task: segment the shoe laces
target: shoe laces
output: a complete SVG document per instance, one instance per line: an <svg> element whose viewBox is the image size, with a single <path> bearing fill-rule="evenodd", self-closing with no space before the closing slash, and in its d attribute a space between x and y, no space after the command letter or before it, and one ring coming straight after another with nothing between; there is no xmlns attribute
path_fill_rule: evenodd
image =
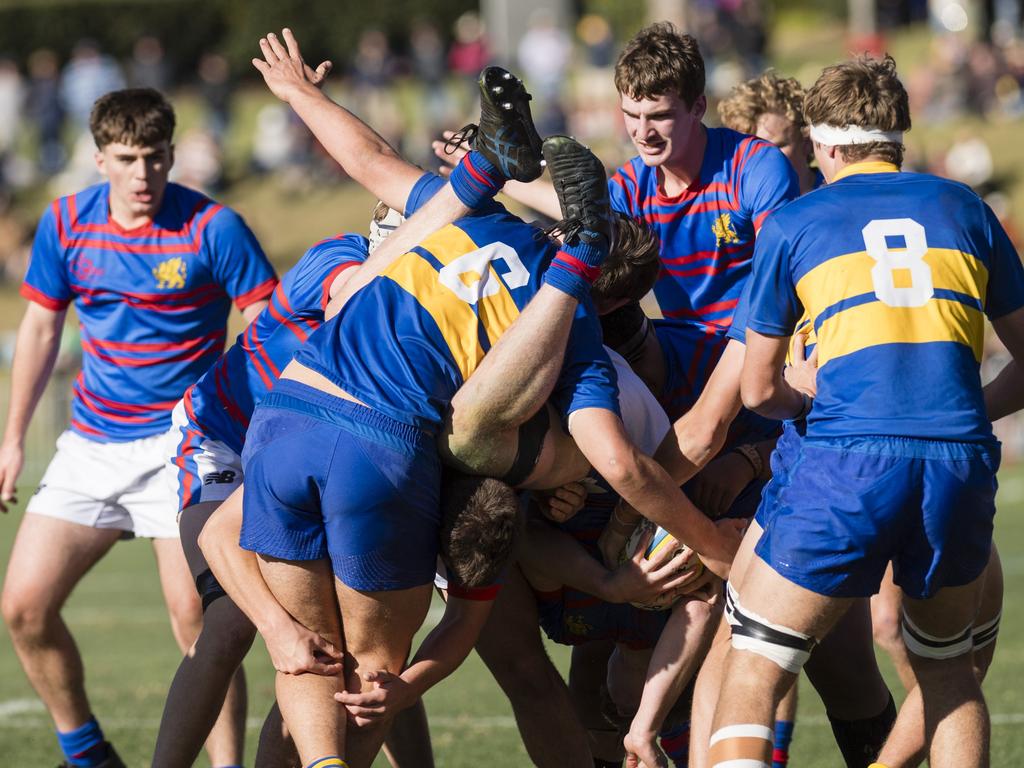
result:
<svg viewBox="0 0 1024 768"><path fill-rule="evenodd" d="M563 219L549 226L543 230L544 234L549 237L555 239L560 239L564 242L571 242L578 234L584 230L584 225L581 219L574 217L575 218Z"/></svg>
<svg viewBox="0 0 1024 768"><path fill-rule="evenodd" d="M479 132L479 128L477 124L470 123L452 135L446 142L444 146L444 152L448 155L452 155L461 148L463 144L471 148L475 139Z"/></svg>

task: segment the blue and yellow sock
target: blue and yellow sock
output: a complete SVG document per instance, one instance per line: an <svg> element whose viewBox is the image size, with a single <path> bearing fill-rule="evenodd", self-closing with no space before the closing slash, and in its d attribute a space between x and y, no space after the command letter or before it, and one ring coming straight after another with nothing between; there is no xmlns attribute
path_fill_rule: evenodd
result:
<svg viewBox="0 0 1024 768"><path fill-rule="evenodd" d="M449 180L453 191L460 201L469 208L475 210L491 200L503 186L506 180L497 168L478 151L473 150L466 154L451 173Z"/></svg>
<svg viewBox="0 0 1024 768"><path fill-rule="evenodd" d="M661 748L676 768L686 768L688 764L690 733L690 723L684 723L673 728L664 730L659 734L659 741Z"/></svg>
<svg viewBox="0 0 1024 768"><path fill-rule="evenodd" d="M84 768L92 768L101 764L109 755L109 748L102 731L95 717L91 717L85 724L69 732L57 732L57 738L69 766Z"/></svg>
<svg viewBox="0 0 1024 768"><path fill-rule="evenodd" d="M772 763L772 768L786 768L788 765L788 751L793 735L795 724L793 721L775 721Z"/></svg>
<svg viewBox="0 0 1024 768"><path fill-rule="evenodd" d="M326 756L314 760L304 768L348 768L348 764L338 756Z"/></svg>

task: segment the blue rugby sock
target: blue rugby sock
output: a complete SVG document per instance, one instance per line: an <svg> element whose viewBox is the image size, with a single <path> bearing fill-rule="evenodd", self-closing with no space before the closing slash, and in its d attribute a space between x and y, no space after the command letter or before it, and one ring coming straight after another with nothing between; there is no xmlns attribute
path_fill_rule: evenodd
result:
<svg viewBox="0 0 1024 768"><path fill-rule="evenodd" d="M661 748L676 768L685 768L688 764L690 732L690 723L685 723L670 729L661 731L659 735Z"/></svg>
<svg viewBox="0 0 1024 768"><path fill-rule="evenodd" d="M493 199L494 195L502 188L506 180L499 170L478 151L472 150L463 158L449 176L449 182L458 199L470 209L476 209Z"/></svg>
<svg viewBox="0 0 1024 768"><path fill-rule="evenodd" d="M544 282L571 296L582 302L590 293L591 286L601 273L600 266L607 255L607 248L599 245L579 242L574 245L563 244L544 275Z"/></svg>
<svg viewBox="0 0 1024 768"><path fill-rule="evenodd" d="M57 739L69 765L84 768L93 768L106 760L109 755L109 748L102 731L95 717L91 717L86 723L78 728L68 732L57 732Z"/></svg>
<svg viewBox="0 0 1024 768"><path fill-rule="evenodd" d="M795 724L793 721L775 721L772 764L772 768L787 768L788 764L788 751L793 735Z"/></svg>

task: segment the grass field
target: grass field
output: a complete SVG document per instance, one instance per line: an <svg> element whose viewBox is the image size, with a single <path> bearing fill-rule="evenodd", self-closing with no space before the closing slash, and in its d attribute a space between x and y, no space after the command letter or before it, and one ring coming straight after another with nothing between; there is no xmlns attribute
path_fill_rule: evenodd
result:
<svg viewBox="0 0 1024 768"><path fill-rule="evenodd" d="M64 612L85 657L89 690L94 710L130 767L148 764L162 709L164 694L178 662L178 653L170 637L149 548L144 542L121 543L82 583ZM515 768L529 765L506 701L475 655L452 676L428 694L427 700L437 764L446 768ZM1024 581L1024 468L1017 467L1003 473L998 535L1006 576L1007 598L999 649L986 689L993 717L993 766L1024 766L1024 691L1018 681L1024 678L1024 616L1016 608ZM0 765L16 768L54 764L60 761L51 724L24 677L5 632L0 637ZM822 709L811 689L804 687L791 765L818 768L841 768ZM272 700L272 675L265 652L259 641L246 662L250 683L249 760L251 764L259 722ZM0 566L4 567L21 512L0 519ZM568 660L563 648L552 647L553 656L563 671ZM437 605L427 622L440 617Z"/></svg>

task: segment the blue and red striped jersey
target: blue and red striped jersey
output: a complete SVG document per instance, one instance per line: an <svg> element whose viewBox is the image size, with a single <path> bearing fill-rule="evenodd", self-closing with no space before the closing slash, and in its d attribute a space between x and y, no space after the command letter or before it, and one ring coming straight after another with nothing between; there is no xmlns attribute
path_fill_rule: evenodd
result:
<svg viewBox="0 0 1024 768"><path fill-rule="evenodd" d="M647 222L656 231L661 243L662 269L654 293L664 317L697 320L727 329L751 268L755 235L766 214L799 195L799 185L789 161L773 144L724 128L707 128L707 142L699 178L678 196L668 197L660 188L658 169L645 166L639 156L618 170L609 182L612 209Z"/></svg>
<svg viewBox="0 0 1024 768"><path fill-rule="evenodd" d="M128 441L160 433L169 428L171 411L183 393L223 351L231 300L240 308L268 297L277 283L276 275L253 234L236 213L183 186L168 184L160 211L153 222L128 231L109 218L109 184L100 184L52 202L39 222L28 271L20 292L26 298L52 310L63 310L74 300L81 327L83 365L74 385L71 429L85 437L106 442Z"/></svg>
<svg viewBox="0 0 1024 768"><path fill-rule="evenodd" d="M317 243L308 250L292 269L286 272L271 297L269 304L238 337L236 341L184 395L185 409L190 421L202 430L204 436L226 443L236 454L241 454L247 428L254 408L272 387L296 351L323 322L331 285L341 272L365 262L369 242L362 235L344 234Z"/></svg>
<svg viewBox="0 0 1024 768"><path fill-rule="evenodd" d="M401 422L433 433L440 426L452 397L539 289L545 272L558 247L535 228L495 204L491 213L466 217L433 233L408 253L399 258L349 300L345 307L296 353L295 360L323 376L365 404ZM551 400L562 415L588 406L618 412L615 371L602 345L600 327L591 301L578 307L566 351L562 373Z"/></svg>

